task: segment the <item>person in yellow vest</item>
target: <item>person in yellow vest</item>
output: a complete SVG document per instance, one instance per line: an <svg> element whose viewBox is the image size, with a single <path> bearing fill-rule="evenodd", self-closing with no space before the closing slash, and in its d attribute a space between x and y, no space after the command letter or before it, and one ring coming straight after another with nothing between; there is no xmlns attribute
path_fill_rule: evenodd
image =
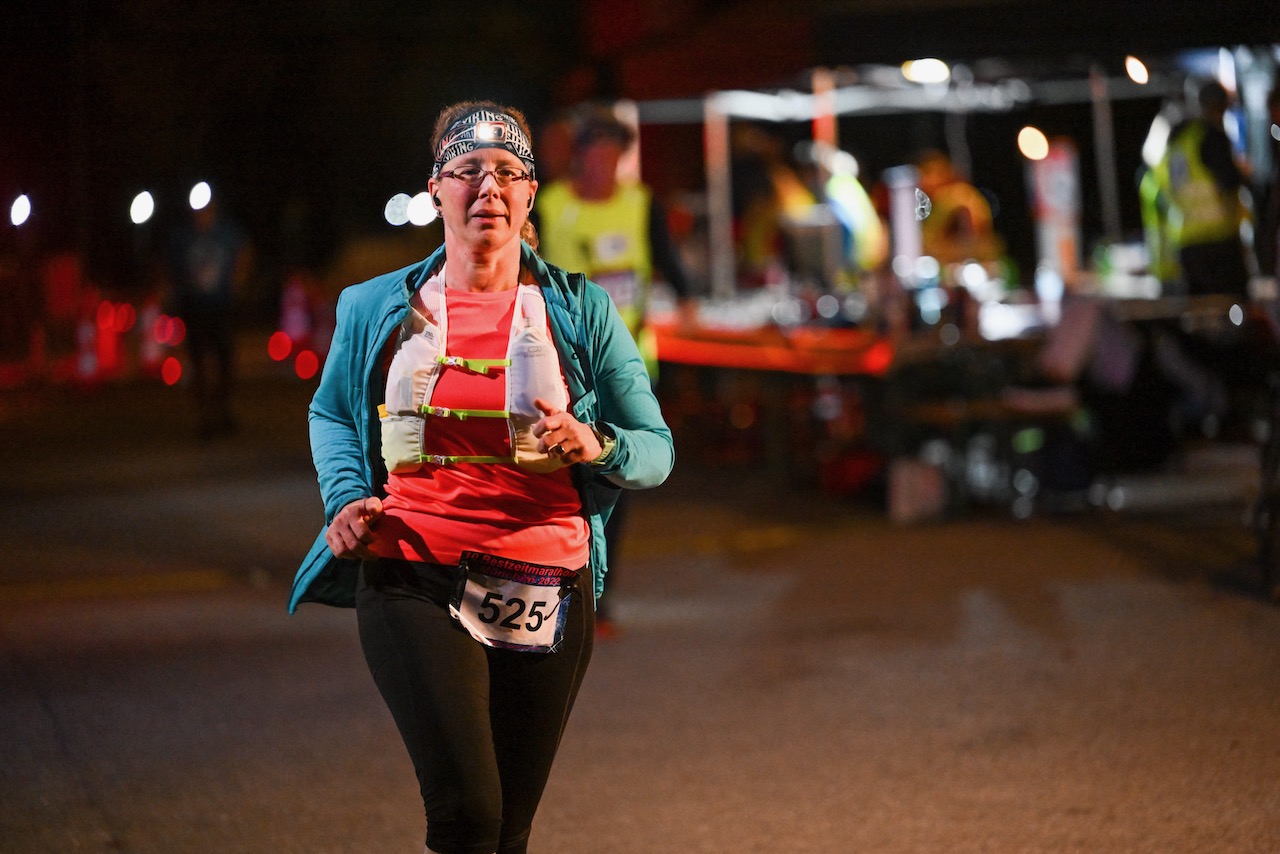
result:
<svg viewBox="0 0 1280 854"><path fill-rule="evenodd" d="M888 259L889 237L884 223L879 216L869 194L859 179L859 164L852 154L825 143L814 143L814 157L826 178L822 185L823 194L840 224L845 236L844 259L847 270L855 275L873 272Z"/></svg>
<svg viewBox="0 0 1280 854"><path fill-rule="evenodd" d="M605 108L590 108L576 119L570 175L542 186L535 221L540 241L539 254L552 265L584 273L608 292L640 348L653 381L657 375L656 341L645 324L655 272L675 290L683 324L695 323L696 307L690 297L690 284L669 234L664 208L654 199L649 188L639 181L622 181L619 177L619 161L635 141L634 131ZM611 516L605 540L609 543L609 573L616 579L619 547L625 516L625 502L619 502ZM605 637L614 631L606 598L597 603L596 632Z"/></svg>
<svg viewBox="0 0 1280 854"><path fill-rule="evenodd" d="M1181 271L1178 259L1178 247L1174 240L1158 166L1167 152L1171 131L1184 120L1184 106L1178 101L1169 101L1164 104L1152 121L1141 149L1142 164L1136 175L1136 181L1145 247L1148 255L1148 269L1166 291L1181 282Z"/></svg>
<svg viewBox="0 0 1280 854"><path fill-rule="evenodd" d="M1248 213L1239 193L1245 181L1224 129L1224 118L1229 105L1228 91L1219 83L1211 80L1200 88L1198 98L1201 115L1180 124L1171 132L1167 149L1155 170L1161 194L1167 208L1172 238L1177 245L1184 284L1189 295L1222 293L1246 297L1249 276L1240 228Z"/></svg>
<svg viewBox="0 0 1280 854"><path fill-rule="evenodd" d="M922 248L925 254L934 257L944 266L970 261L995 262L1004 255L1003 243L994 230L993 214L989 203L980 191L959 174L948 156L940 151L928 150L916 160L919 173L918 186L931 200L931 212L921 223Z"/></svg>

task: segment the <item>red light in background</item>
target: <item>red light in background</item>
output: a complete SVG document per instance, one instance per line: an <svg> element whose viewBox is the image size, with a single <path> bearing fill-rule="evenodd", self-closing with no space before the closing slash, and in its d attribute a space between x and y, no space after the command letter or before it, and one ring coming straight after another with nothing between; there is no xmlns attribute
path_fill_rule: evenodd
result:
<svg viewBox="0 0 1280 854"><path fill-rule="evenodd" d="M137 319L137 311L131 304L124 302L115 305L113 311L113 324L115 331L121 334L129 332L135 324Z"/></svg>
<svg viewBox="0 0 1280 854"><path fill-rule="evenodd" d="M319 360L317 355L313 352L309 350L302 350L298 355L295 361L295 370L299 378L305 380L312 378L317 372L319 368Z"/></svg>
<svg viewBox="0 0 1280 854"><path fill-rule="evenodd" d="M292 342L289 336L283 331L277 331L270 336L267 347L269 357L275 361L282 361L288 357L292 349Z"/></svg>
<svg viewBox="0 0 1280 854"><path fill-rule="evenodd" d="M756 414L753 408L747 404L743 403L736 403L730 408L729 415L729 421L732 426L737 429L742 430L750 429L756 422Z"/></svg>
<svg viewBox="0 0 1280 854"><path fill-rule="evenodd" d="M166 385L171 386L175 385L180 379L182 374L182 366L180 361L176 357L170 356L165 359L161 367L161 376L162 380Z"/></svg>
<svg viewBox="0 0 1280 854"><path fill-rule="evenodd" d="M179 345L185 337L185 325L179 317L161 314L156 320L153 326L152 333L154 338L158 343L173 346Z"/></svg>
<svg viewBox="0 0 1280 854"><path fill-rule="evenodd" d="M104 300L98 306L96 318L97 325L100 330L107 331L113 329L115 318L115 307L110 301Z"/></svg>
<svg viewBox="0 0 1280 854"><path fill-rule="evenodd" d="M885 341L877 341L868 348L864 354L863 361L868 372L874 375L879 375L887 371L893 360L893 346Z"/></svg>

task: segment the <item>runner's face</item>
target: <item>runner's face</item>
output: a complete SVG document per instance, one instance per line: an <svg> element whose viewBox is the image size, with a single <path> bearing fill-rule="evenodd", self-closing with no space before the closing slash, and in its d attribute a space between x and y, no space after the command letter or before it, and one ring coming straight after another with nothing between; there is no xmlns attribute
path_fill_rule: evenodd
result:
<svg viewBox="0 0 1280 854"><path fill-rule="evenodd" d="M588 145L581 150L579 164L579 180L583 182L588 189L603 194L612 192L617 182L617 170L624 148L614 140L599 140Z"/></svg>
<svg viewBox="0 0 1280 854"><path fill-rule="evenodd" d="M446 230L476 248L497 248L519 239L520 231L528 217L538 184L533 179L512 181L507 187L500 187L492 171L499 168L512 169L525 174L528 170L521 160L505 149L478 149L443 163L440 177L431 179L428 190L440 199L440 211ZM472 187L465 181L444 173L469 167L486 171L478 187Z"/></svg>

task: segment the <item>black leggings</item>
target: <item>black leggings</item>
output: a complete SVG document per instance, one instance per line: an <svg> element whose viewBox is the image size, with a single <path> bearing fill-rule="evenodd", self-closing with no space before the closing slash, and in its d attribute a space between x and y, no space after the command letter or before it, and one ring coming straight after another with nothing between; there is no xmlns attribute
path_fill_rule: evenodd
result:
<svg viewBox="0 0 1280 854"><path fill-rule="evenodd" d="M455 567L383 559L364 563L355 601L362 649L375 682L394 719L415 767L427 818L426 847L441 854L521 854L526 851L532 823L566 723L592 653L594 624L588 571L571 596L562 647L550 654L495 649L481 645L453 620L447 610L459 570Z"/></svg>

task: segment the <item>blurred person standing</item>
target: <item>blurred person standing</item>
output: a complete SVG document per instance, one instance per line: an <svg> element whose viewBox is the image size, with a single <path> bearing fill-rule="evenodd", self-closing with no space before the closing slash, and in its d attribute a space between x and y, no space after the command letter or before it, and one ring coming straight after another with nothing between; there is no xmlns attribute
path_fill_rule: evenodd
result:
<svg viewBox="0 0 1280 854"><path fill-rule="evenodd" d="M789 245L784 225L789 222L803 221L819 201L787 154L783 140L773 131L751 122L733 122L730 131L730 160L731 196L739 276L744 282L755 286L777 284L785 278L788 263L792 260L793 247Z"/></svg>
<svg viewBox="0 0 1280 854"><path fill-rule="evenodd" d="M1177 286L1181 279L1177 246L1171 232L1168 207L1164 198L1159 172L1159 165L1167 151L1171 131L1185 120L1185 105L1179 100L1169 100L1163 104L1151 123L1141 149L1141 163L1135 179L1138 193L1139 207L1143 228L1144 245L1148 255L1148 269L1157 279L1165 291Z"/></svg>
<svg viewBox="0 0 1280 854"><path fill-rule="evenodd" d="M565 269L581 271L607 291L641 350L652 380L657 380L657 344L646 322L655 270L670 284L677 297L682 323L692 324L696 309L691 299L688 279L668 231L665 208L654 199L649 188L639 181L622 181L619 176L619 161L636 140L633 130L604 108L590 108L575 121L569 175L542 188L536 221L541 243L540 252L546 260ZM609 547L610 578L616 580L627 501L620 497L606 530ZM607 598L597 603L597 631L605 637L614 631Z"/></svg>
<svg viewBox="0 0 1280 854"><path fill-rule="evenodd" d="M1269 122L1270 172L1266 179L1260 182L1262 189L1259 206L1260 215L1256 241L1256 251L1260 275L1274 277L1280 274L1280 220L1280 86L1275 86L1268 95L1267 104Z"/></svg>
<svg viewBox="0 0 1280 854"><path fill-rule="evenodd" d="M186 224L176 232L170 252L169 281L171 308L185 323L193 393L196 400L200 438L209 439L232 434L235 428L231 402L235 368L234 312L236 294L247 278L253 260L245 234L230 217L221 212L217 199L211 199L204 207L192 210Z"/></svg>
<svg viewBox="0 0 1280 854"><path fill-rule="evenodd" d="M1208 81L1198 91L1199 116L1182 122L1171 131L1166 151L1155 169L1162 202L1167 208L1171 239L1176 243L1183 282L1188 295L1223 294L1246 297L1249 274L1239 227L1248 214L1240 195L1245 179L1223 126L1229 103L1228 91L1217 81Z"/></svg>
<svg viewBox="0 0 1280 854"><path fill-rule="evenodd" d="M916 161L919 188L930 198L931 210L921 223L922 251L944 266L972 261L995 262L1004 255L1004 246L994 229L994 219L990 204L982 193L959 173L948 156L941 151L930 150L921 154Z"/></svg>
<svg viewBox="0 0 1280 854"><path fill-rule="evenodd" d="M859 178L860 167L857 160L852 154L825 143L813 143L813 156L819 169L821 191L840 224L843 234L845 267L855 276L872 273L887 261L889 250L889 236L869 194Z"/></svg>
<svg viewBox="0 0 1280 854"><path fill-rule="evenodd" d="M634 340L604 290L578 274L545 264L535 253L537 237L528 219L538 188L528 126L519 111L489 102L463 102L444 109L434 125L429 193L444 223L444 245L424 260L342 291L331 350L309 412L312 448L328 523L298 571L288 608L310 601L355 608L362 651L414 764L426 814L426 850L442 854L526 852L532 823L593 648L594 609L607 569L605 524L621 491L659 485L671 471L674 447Z"/></svg>

